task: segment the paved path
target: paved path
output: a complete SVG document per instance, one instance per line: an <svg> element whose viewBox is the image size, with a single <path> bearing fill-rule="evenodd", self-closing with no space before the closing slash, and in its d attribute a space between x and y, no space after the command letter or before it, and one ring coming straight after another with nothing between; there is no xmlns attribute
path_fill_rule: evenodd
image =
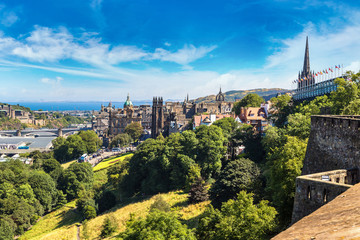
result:
<svg viewBox="0 0 360 240"><path fill-rule="evenodd" d="M77 240L81 240L80 237L80 224L78 224L77 227Z"/></svg>

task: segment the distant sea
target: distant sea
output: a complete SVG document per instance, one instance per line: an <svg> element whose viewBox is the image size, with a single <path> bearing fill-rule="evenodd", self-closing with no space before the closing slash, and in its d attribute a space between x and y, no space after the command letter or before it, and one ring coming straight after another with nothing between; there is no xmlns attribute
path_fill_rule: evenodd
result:
<svg viewBox="0 0 360 240"><path fill-rule="evenodd" d="M86 111L99 110L101 109L101 104L105 105L103 106L108 106L109 102L5 102L12 105L16 105L18 104L25 107L29 107L31 110L35 110L54 111L78 110ZM152 101L148 101L144 100L146 101L132 101L135 106L144 105L144 104L151 105L152 105ZM122 108L124 103L125 102L111 102L113 103L111 104L117 108Z"/></svg>

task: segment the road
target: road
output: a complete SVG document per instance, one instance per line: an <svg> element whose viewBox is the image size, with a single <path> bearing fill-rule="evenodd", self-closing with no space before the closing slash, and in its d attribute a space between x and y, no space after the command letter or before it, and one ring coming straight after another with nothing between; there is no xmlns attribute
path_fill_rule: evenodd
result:
<svg viewBox="0 0 360 240"><path fill-rule="evenodd" d="M104 159L111 156L119 154L121 152L105 152L103 153L99 156L91 159L90 161L89 159L89 163L93 166L94 166L98 163L102 161Z"/></svg>

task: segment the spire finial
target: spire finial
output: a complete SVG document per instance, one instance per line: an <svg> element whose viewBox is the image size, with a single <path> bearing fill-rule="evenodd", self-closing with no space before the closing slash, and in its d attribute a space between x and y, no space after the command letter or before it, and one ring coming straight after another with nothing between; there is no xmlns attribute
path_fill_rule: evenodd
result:
<svg viewBox="0 0 360 240"><path fill-rule="evenodd" d="M303 75L306 76L308 76L310 72L310 68L309 53L308 37L307 35L306 40L305 54L304 58Z"/></svg>

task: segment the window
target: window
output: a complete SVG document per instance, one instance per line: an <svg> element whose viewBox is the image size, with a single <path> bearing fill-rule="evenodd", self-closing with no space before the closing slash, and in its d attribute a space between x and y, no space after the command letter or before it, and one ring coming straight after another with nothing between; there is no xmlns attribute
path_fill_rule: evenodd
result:
<svg viewBox="0 0 360 240"><path fill-rule="evenodd" d="M324 189L323 194L323 203L327 203L328 199L327 191L328 190Z"/></svg>

